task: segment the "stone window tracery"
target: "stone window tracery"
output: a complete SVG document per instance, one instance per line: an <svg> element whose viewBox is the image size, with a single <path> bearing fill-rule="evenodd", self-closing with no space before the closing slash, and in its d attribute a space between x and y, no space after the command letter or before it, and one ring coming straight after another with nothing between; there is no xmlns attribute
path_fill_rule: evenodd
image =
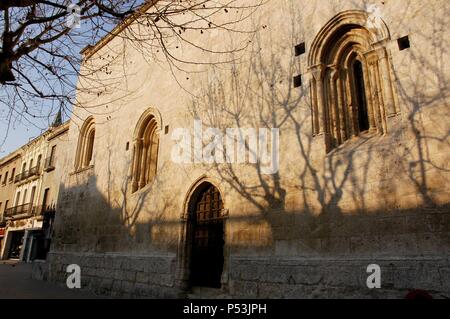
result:
<svg viewBox="0 0 450 319"><path fill-rule="evenodd" d="M153 181L157 173L158 151L159 145L160 125L156 116L150 112L146 112L139 121L135 135L133 151L132 170L132 193L144 187Z"/></svg>
<svg viewBox="0 0 450 319"><path fill-rule="evenodd" d="M80 170L88 167L93 165L93 157L95 137L95 123L92 117L91 117L86 120L81 129L78 143L76 159L75 164L75 169Z"/></svg>
<svg viewBox="0 0 450 319"><path fill-rule="evenodd" d="M391 67L386 45L389 38L389 32L385 24L380 19L376 27L368 23L368 14L362 11L346 11L333 18L318 34L312 44L308 60L311 82L312 127L314 136L324 135L327 153L353 137L367 131L383 134L387 132L387 118L397 113L391 74Z"/></svg>

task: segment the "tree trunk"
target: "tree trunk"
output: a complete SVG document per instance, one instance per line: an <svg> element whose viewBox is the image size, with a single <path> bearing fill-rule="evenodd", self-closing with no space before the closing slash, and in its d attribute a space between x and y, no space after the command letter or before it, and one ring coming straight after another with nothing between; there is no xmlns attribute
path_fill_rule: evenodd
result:
<svg viewBox="0 0 450 319"><path fill-rule="evenodd" d="M4 53L0 53L0 83L5 84L3 83L8 82L15 81L15 77L12 71L12 64L11 60L6 57Z"/></svg>

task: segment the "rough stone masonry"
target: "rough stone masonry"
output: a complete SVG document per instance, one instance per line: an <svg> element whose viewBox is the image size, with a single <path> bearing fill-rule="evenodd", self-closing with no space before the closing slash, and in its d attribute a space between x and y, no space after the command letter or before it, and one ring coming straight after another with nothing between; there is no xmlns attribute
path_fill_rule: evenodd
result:
<svg viewBox="0 0 450 319"><path fill-rule="evenodd" d="M180 70L169 71L165 64L145 60L135 47L128 45L125 57L111 67L115 79L121 79L120 88L101 95L79 91L79 103L94 101L95 108L74 108L58 202L55 233L50 254L42 272L46 279L65 284L67 264L78 264L81 268L82 287L103 295L122 297L181 298L197 292L193 275L204 267L211 278L220 276L220 286L207 290L207 296L267 298L403 298L411 290L424 289L437 298L450 298L450 261L449 88L448 49L449 2L444 0L372 1L379 9L374 21L366 1L272 0L260 7L242 26L255 29L256 33L238 61L217 68L210 64L191 66L188 76ZM195 119L201 120L203 127L280 128L279 171L271 175L261 174L258 164L222 163L173 163L171 154L174 144L170 133L177 128L190 128ZM102 57L115 54L125 43L123 37L114 37L85 52L85 63L101 63ZM207 31L187 36L220 50L247 38L245 34L229 36ZM207 228L206 254L217 252L213 263L202 258L198 221L204 211L215 215L222 228ZM370 263L381 266L381 289L369 289L366 284ZM211 61L211 56L182 45L183 57L189 60ZM89 156L84 167L77 166L77 159ZM92 154L84 153L83 142L92 147ZM155 175L142 173L147 163ZM80 85L89 85L89 79L80 78ZM108 82L107 75L98 74L100 81ZM294 88L292 79L301 75Z"/></svg>

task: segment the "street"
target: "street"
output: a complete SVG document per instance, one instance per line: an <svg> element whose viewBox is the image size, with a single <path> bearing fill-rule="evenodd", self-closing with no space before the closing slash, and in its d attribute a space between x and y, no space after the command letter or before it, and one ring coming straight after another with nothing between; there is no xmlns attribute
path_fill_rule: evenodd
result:
<svg viewBox="0 0 450 319"><path fill-rule="evenodd" d="M0 262L0 299L31 299L35 298L40 299L93 299L98 297L86 291L72 290L58 286L56 284L38 280L32 280L31 275L32 265L24 263L4 262Z"/></svg>

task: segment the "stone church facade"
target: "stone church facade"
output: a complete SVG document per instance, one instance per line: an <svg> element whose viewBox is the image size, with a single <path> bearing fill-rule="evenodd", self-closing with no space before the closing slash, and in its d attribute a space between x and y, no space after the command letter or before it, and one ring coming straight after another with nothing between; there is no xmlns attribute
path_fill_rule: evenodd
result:
<svg viewBox="0 0 450 319"><path fill-rule="evenodd" d="M78 100L91 106L75 109L69 132L69 149L63 161L64 172L59 193L54 239L47 263L48 280L65 283L67 264L80 264L82 287L104 295L143 297L223 296L261 298L303 298L326 297L402 298L412 289L424 289L436 297L450 297L450 221L449 126L448 51L446 47L449 4L445 0L411 1L306 1L267 1L244 25L258 29L237 61L218 66L211 64L194 65L187 74L164 63L144 61L141 52L130 46L124 59L109 65L109 71L93 76L101 84L119 78L118 86L96 92L90 79L80 78ZM200 126L204 144L211 127L223 133L226 128L269 129L273 152L266 162L219 161L206 163L193 155L195 160L174 161L175 136L181 132L190 132L192 141L196 140L193 129ZM126 40L111 36L84 50L85 68L113 56ZM228 37L215 31L193 35L193 40L209 43L219 50L242 35ZM381 289L369 289L367 266L377 264L381 269ZM209 61L210 57L187 47L181 49L186 60Z"/></svg>

